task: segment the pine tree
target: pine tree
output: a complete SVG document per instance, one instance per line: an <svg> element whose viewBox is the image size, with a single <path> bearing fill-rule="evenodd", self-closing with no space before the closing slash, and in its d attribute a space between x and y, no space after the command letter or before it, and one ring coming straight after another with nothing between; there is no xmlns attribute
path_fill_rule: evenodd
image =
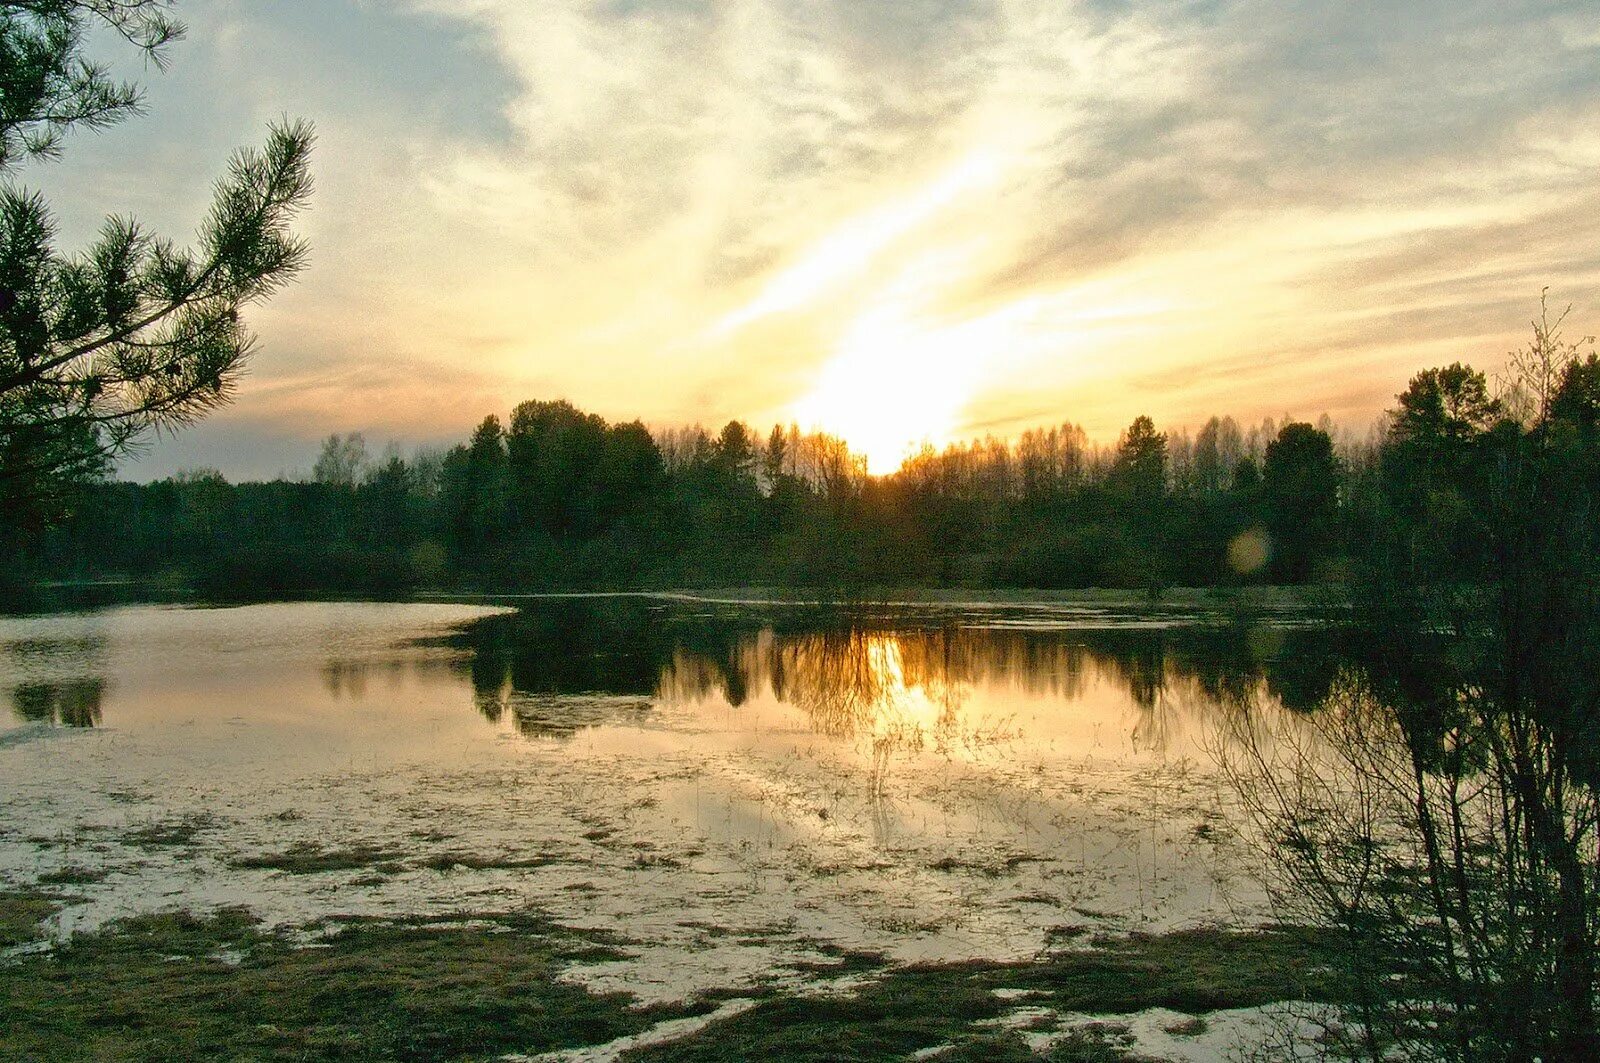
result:
<svg viewBox="0 0 1600 1063"><path fill-rule="evenodd" d="M186 424L228 401L254 340L240 318L242 308L275 292L301 269L307 248L288 228L310 193L311 128L296 121L273 126L263 148L234 155L190 249L155 236L129 218L110 217L90 248L71 254L56 249L56 224L43 196L16 183L16 172L25 162L54 158L73 129L103 127L140 112L142 94L85 57L85 35L96 25L108 26L158 66L165 66L167 47L183 34L164 0L0 0L0 469L0 526L13 532L58 518L75 484L103 475L115 458L154 430Z"/></svg>

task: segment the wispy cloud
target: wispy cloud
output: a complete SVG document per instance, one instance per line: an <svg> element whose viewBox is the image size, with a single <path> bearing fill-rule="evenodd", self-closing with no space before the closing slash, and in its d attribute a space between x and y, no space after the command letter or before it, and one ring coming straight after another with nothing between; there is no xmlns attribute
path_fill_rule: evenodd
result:
<svg viewBox="0 0 1600 1063"><path fill-rule="evenodd" d="M1595 192L1600 156L1600 41L1588 3L1416 2L1349 5L1300 0L1123 3L1016 0L411 0L399 5L285 3L285 8L191 0L198 54L184 51L156 110L180 100L209 139L281 110L309 114L324 126L314 275L258 317L269 343L247 403L265 400L276 377L385 359L485 381L503 406L536 392L647 420L803 417L850 432L865 393L907 443L989 426L1073 418L1108 436L1138 411L1189 424L1214 411L1372 416L1415 369L1444 354L1482 360L1506 349L1542 286L1600 318L1600 225ZM327 430L374 424L432 435L461 419L399 386L327 409ZM139 146L120 167L134 174L172 157ZM76 191L89 203L95 190L79 170ZM378 41L344 65L330 57Z"/></svg>

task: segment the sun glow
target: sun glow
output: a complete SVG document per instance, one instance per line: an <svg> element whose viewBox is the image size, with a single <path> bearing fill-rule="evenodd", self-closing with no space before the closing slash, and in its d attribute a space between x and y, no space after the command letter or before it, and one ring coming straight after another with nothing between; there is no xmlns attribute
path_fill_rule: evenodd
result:
<svg viewBox="0 0 1600 1063"><path fill-rule="evenodd" d="M871 265L872 260L900 238L906 236L943 209L998 180L1002 172L1000 156L990 148L975 149L918 190L875 211L850 219L813 244L798 260L769 281L756 298L722 318L710 331L714 337L726 336L763 317L798 309L826 292L849 283Z"/></svg>
<svg viewBox="0 0 1600 1063"><path fill-rule="evenodd" d="M853 451L866 457L869 472L877 476L892 472L921 444L939 446L949 442L975 375L970 368L962 366L950 337L919 332L913 327L894 327L908 323L863 322L840 347L839 353L825 368L816 388L797 405L794 412L799 423L843 438Z"/></svg>
<svg viewBox="0 0 1600 1063"><path fill-rule="evenodd" d="M942 448L967 431L972 405L999 386L1019 387L1014 372L1029 360L1056 359L1052 372L1062 377L1061 358L1103 349L1111 337L1162 312L1166 301L1152 298L1137 278L1110 278L973 305L971 293L984 276L1004 267L1010 243L993 225L994 210L1030 166L1026 129L1016 126L963 153L890 203L854 216L819 236L742 305L722 316L700 339L722 342L765 318L785 316L831 350L809 390L787 412L800 425L841 438L874 475L890 474L923 447Z"/></svg>
<svg viewBox="0 0 1600 1063"><path fill-rule="evenodd" d="M974 394L998 368L998 361L1029 330L1038 308L1030 301L1021 301L989 315L964 321L946 322L923 316L916 301L890 298L866 310L851 327L821 374L816 387L795 406L795 418L801 423L843 438L853 451L865 457L870 474L890 474L923 445L938 447L951 442L960 426L960 416Z"/></svg>
<svg viewBox="0 0 1600 1063"><path fill-rule="evenodd" d="M994 387L1018 385L1018 375L1051 360L1084 372L1102 363L1106 353L1146 332L1179 304L1151 295L1134 297L1098 285L1016 299L979 316L953 320L932 310L929 292L941 286L930 281L966 258L959 248L925 259L856 319L823 369L815 387L792 409L797 422L842 438L855 453L865 456L870 474L890 474L925 445L939 448L972 431L965 419L974 403Z"/></svg>

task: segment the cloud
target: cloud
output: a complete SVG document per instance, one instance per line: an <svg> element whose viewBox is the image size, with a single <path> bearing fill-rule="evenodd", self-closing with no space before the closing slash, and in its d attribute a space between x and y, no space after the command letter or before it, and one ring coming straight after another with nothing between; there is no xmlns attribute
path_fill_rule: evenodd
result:
<svg viewBox="0 0 1600 1063"><path fill-rule="evenodd" d="M610 417L829 419L921 350L959 387L883 400L926 409L930 435L1073 418L1108 436L1138 412L1196 425L1211 413L1277 414L1288 393L1357 421L1375 414L1410 373L1440 356L1491 361L1509 345L1545 283L1585 321L1600 319L1594 178L1600 159L1600 44L1587 3L1415 0L1353 5L1304 0L1078 0L426 0L260 5L191 0L194 42L152 102L162 137L91 152L66 184L69 213L121 186L153 189L138 206L179 215L201 200L224 143L256 139L265 115L305 112L322 126L313 272L256 316L268 350L240 404L328 432L413 415L422 434L528 397L567 397ZM428 411L408 378L467 394L485 410Z"/></svg>

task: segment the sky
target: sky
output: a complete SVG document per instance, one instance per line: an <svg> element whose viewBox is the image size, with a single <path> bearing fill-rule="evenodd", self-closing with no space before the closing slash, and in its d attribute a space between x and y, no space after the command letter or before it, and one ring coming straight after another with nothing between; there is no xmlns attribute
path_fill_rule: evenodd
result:
<svg viewBox="0 0 1600 1063"><path fill-rule="evenodd" d="M1105 442L1141 412L1165 428L1197 428L1208 416L1332 418L1363 430L1418 369L1462 359L1489 370L1526 339L1544 287L1578 333L1600 331L1600 13L1592 3L1269 0L1122 3L1021 0L185 0L177 10L189 27L166 72L120 64L146 85L148 114L103 132L74 135L61 162L29 164L18 179L45 192L61 219L64 248L86 241L107 213L131 214L169 236L193 232L230 150L262 141L268 122L289 115L316 124L316 194L299 228L312 244L311 265L295 284L247 314L261 344L234 404L196 427L155 441L122 469L139 480L206 465L237 479L305 471L328 433L362 431L373 446L449 443L522 400L563 398L606 417L655 425L794 422L840 434L885 472L912 446L1071 421Z"/></svg>

